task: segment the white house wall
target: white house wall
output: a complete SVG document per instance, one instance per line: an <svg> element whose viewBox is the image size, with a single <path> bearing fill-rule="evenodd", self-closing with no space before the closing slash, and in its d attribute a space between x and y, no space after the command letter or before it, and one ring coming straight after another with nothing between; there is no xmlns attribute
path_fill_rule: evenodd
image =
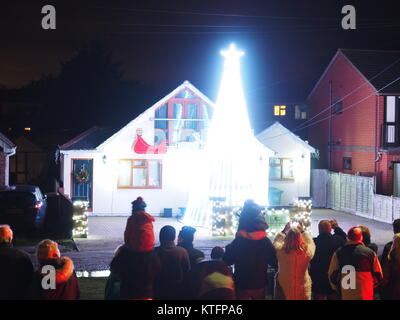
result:
<svg viewBox="0 0 400 320"><path fill-rule="evenodd" d="M293 158L294 180L269 180L269 186L277 188L283 191L281 198L281 205L287 205L294 202L293 201L299 197L310 197L310 180L311 152L305 146L292 136L289 131L283 128L277 127L267 132L262 132L256 137L265 145L276 152L274 157L283 158Z"/></svg>
<svg viewBox="0 0 400 320"><path fill-rule="evenodd" d="M141 129L143 133L142 138L151 145L154 141L154 123L152 119L155 111L149 110L130 123L102 145L97 152L81 151L63 151L64 192L69 196L71 192L71 158L93 158L93 215L128 215L131 211L131 202L139 196L143 197L147 204L147 212L157 215L163 212L164 208L172 208L174 213L179 213L179 207L186 207L188 196L188 184L191 183L190 174L196 166L196 156L198 150L188 147L169 147L166 154L137 154L132 150L136 139L136 130ZM117 189L118 175L118 159L162 159L162 189Z"/></svg>

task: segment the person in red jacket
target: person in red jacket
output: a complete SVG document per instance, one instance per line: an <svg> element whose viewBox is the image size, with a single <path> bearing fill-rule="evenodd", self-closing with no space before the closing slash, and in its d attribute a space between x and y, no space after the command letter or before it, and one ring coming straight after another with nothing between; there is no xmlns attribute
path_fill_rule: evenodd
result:
<svg viewBox="0 0 400 320"><path fill-rule="evenodd" d="M120 299L145 300L154 299L154 287L155 281L161 271L161 265L160 260L154 249L154 232L153 227L154 217L144 211L145 205L144 201L139 197L137 200L138 207L133 211L132 216L128 218L124 235L125 243L120 249L117 254L113 259L110 265L111 272L120 279Z"/></svg>

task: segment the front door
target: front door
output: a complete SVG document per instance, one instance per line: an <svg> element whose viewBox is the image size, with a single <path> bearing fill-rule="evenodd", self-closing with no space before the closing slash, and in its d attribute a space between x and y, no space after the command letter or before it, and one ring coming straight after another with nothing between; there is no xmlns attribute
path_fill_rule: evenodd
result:
<svg viewBox="0 0 400 320"><path fill-rule="evenodd" d="M93 159L72 159L72 163L71 184L72 188L71 193L71 197L72 201L77 200L89 201L89 210L92 211L93 183Z"/></svg>

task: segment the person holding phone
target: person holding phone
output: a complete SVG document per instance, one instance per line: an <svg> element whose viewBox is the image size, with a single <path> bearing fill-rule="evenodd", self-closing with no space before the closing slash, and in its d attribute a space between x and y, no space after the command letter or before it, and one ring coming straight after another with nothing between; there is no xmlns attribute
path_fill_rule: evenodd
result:
<svg viewBox="0 0 400 320"><path fill-rule="evenodd" d="M274 297L275 300L311 300L311 286L312 282L308 270L309 264L314 255L315 249L315 245L312 239L308 233L304 232L304 227L302 223L298 223L298 227L293 227L294 225L289 222L281 232L277 234L273 243L276 250L278 262L278 272L276 276L276 281Z"/></svg>

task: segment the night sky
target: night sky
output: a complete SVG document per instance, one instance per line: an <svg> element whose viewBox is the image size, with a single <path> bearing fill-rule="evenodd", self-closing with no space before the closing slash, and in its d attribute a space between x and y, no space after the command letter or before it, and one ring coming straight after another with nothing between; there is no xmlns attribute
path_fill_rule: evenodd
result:
<svg viewBox="0 0 400 320"><path fill-rule="evenodd" d="M251 117L255 127L261 127L267 116L266 108L273 102L292 102L304 100L338 48L371 49L400 49L400 23L399 14L394 1L235 1L231 0L179 1L166 0L158 1L93 1L69 1L3 0L0 5L0 86L15 88L28 84L46 74L58 75L61 63L69 59L84 45L95 42L100 43L111 52L114 60L120 62L124 79L136 81L153 88L153 92L146 101L152 104L187 79L212 99L215 99L221 74L222 60L218 52L232 42L247 53L242 60L244 81ZM41 7L47 4L54 5L57 11L57 30L43 30L41 26ZM357 30L343 30L341 26L341 8L348 4L354 5L357 12ZM144 105L138 108L146 109L149 105Z"/></svg>

